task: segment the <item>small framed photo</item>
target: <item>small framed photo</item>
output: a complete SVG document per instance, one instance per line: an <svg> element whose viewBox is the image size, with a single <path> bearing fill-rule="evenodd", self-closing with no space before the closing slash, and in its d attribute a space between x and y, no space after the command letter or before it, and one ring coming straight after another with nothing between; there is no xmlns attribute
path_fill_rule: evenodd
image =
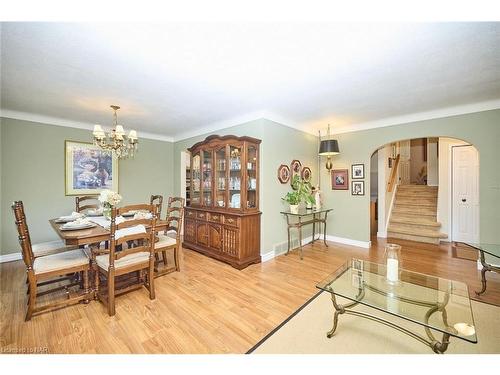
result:
<svg viewBox="0 0 500 375"><path fill-rule="evenodd" d="M352 181L352 186L351 184L352 192L351 190L352 195L355 195L362 196L365 194L364 191L364 181Z"/></svg>
<svg viewBox="0 0 500 375"><path fill-rule="evenodd" d="M332 190L348 190L349 185L348 182L348 169L343 169L341 170L332 170L331 172L332 186Z"/></svg>
<svg viewBox="0 0 500 375"><path fill-rule="evenodd" d="M351 177L353 180L356 179L364 179L365 177L364 168L364 164L353 164L351 167Z"/></svg>

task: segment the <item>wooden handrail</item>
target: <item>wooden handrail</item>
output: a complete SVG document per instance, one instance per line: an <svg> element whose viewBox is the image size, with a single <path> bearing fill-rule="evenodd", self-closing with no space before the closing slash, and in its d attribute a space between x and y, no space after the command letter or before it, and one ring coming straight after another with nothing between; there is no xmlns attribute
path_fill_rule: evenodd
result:
<svg viewBox="0 0 500 375"><path fill-rule="evenodd" d="M391 192L393 190L396 183L397 172L399 164L400 158L400 154L398 154L396 158L393 166L392 169L389 181L388 183L387 192Z"/></svg>

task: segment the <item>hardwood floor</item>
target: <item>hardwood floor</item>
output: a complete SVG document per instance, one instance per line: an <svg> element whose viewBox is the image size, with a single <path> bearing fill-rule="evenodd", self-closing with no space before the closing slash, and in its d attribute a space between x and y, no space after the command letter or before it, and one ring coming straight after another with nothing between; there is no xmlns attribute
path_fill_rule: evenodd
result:
<svg viewBox="0 0 500 375"><path fill-rule="evenodd" d="M116 301L116 316L109 317L103 305L94 301L87 305L81 304L36 316L30 322L24 322L26 303L25 270L21 261L0 264L1 297L0 318L0 354L21 349L40 348L39 351L51 353L244 353L317 292L315 285L351 257L382 261L385 241L377 241L370 250L333 243L327 248L320 242L304 247L304 261L300 260L296 251L264 263L250 266L240 271L190 250L182 250L181 271L155 279L156 300L150 302L147 290L143 289L118 297ZM480 286L480 276L475 262L465 259L453 258L450 245L431 245L393 239L402 245L404 268L424 273L462 281L469 285L471 296ZM500 305L500 275L488 273L488 289L485 295L476 300Z"/></svg>

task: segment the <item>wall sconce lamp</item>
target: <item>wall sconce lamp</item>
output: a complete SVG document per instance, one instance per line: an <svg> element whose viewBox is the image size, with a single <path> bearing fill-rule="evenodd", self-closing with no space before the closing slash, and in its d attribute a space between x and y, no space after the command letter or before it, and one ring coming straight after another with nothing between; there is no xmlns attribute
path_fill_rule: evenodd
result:
<svg viewBox="0 0 500 375"><path fill-rule="evenodd" d="M333 165L331 160L331 156L339 154L340 152L339 153L338 141L334 139L330 139L330 125L328 125L328 139L324 140L321 140L321 132L320 135L320 142L319 153L317 153L321 156L327 156L326 168L329 172L332 169Z"/></svg>

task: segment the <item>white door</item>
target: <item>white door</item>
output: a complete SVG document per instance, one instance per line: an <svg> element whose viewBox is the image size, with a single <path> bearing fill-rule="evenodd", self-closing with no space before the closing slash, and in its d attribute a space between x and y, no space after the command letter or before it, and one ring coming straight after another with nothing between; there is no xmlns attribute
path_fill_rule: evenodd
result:
<svg viewBox="0 0 500 375"><path fill-rule="evenodd" d="M472 146L454 146L452 149L452 230L452 240L463 242L479 242L479 181L478 176L479 166L479 162L477 150Z"/></svg>
<svg viewBox="0 0 500 375"><path fill-rule="evenodd" d="M403 141L399 142L400 161L399 174L400 184L405 185L410 184L410 168L411 146L411 140L406 140L408 141Z"/></svg>

